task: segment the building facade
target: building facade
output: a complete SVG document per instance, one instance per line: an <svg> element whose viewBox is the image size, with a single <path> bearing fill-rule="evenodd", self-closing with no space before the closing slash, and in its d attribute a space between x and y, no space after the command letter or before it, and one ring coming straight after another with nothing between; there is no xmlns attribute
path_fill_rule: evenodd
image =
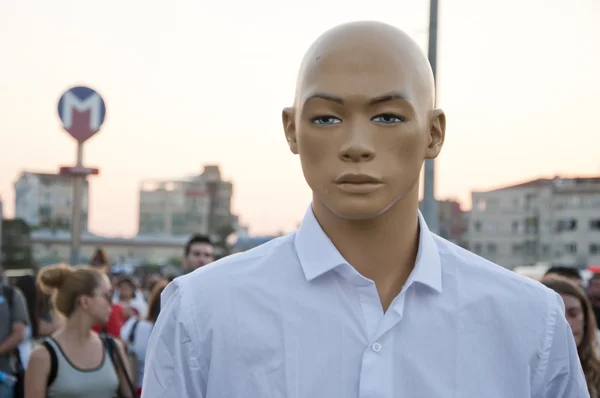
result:
<svg viewBox="0 0 600 398"><path fill-rule="evenodd" d="M468 238L467 234L468 228L468 213L463 210L460 203L455 200L438 200L438 225L439 229L438 234L445 239L466 249L468 245ZM421 210L422 203L421 201L418 206Z"/></svg>
<svg viewBox="0 0 600 398"><path fill-rule="evenodd" d="M186 235L198 233L209 234L216 233L220 227L228 225L236 226L237 218L231 213L231 202L233 191L233 184L222 179L219 167L215 165L206 165L202 174L185 180L150 180L142 181L139 194L139 235Z"/></svg>
<svg viewBox="0 0 600 398"><path fill-rule="evenodd" d="M59 230L70 230L72 221L74 181L72 177L55 174L23 172L14 184L15 194L15 218L23 219L31 228L49 228ZM81 222L81 231L88 231L88 201L89 183L85 179L83 187Z"/></svg>
<svg viewBox="0 0 600 398"><path fill-rule="evenodd" d="M492 261L511 269L518 266L536 264L541 262L571 266L585 266L591 264L600 264L600 178L556 178L550 179L539 179L486 192L472 192L472 200L473 206L470 214L468 239L470 250Z"/></svg>
<svg viewBox="0 0 600 398"><path fill-rule="evenodd" d="M81 236L81 242L79 264L87 264L97 248L102 248L107 255L111 264L126 261L131 261L137 263L148 263L159 264L166 263L173 259L179 259L183 258L184 247L190 236L172 237L139 236L132 238L115 238L99 236L85 231ZM69 261L70 251L70 231L61 231L39 230L31 233L31 240L32 254L36 264L40 266Z"/></svg>

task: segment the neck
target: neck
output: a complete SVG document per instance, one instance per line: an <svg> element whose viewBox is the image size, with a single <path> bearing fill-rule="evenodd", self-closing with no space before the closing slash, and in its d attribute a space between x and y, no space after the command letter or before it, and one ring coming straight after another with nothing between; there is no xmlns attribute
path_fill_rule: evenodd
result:
<svg viewBox="0 0 600 398"><path fill-rule="evenodd" d="M388 290L394 290L397 286L401 289L414 267L419 244L418 203L418 183L414 191L398 201L384 213L372 219L358 221L342 219L334 214L323 204L313 199L313 211L320 225L340 253L359 273L375 282L379 289Z"/></svg>
<svg viewBox="0 0 600 398"><path fill-rule="evenodd" d="M75 313L68 318L62 327L59 333L65 336L70 341L76 344L86 344L92 337L92 328L94 322L82 314Z"/></svg>

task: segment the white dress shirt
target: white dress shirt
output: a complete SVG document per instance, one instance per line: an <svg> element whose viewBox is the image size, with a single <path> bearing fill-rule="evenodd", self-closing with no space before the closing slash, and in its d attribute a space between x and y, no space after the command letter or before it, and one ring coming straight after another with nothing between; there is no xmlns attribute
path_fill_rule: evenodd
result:
<svg viewBox="0 0 600 398"><path fill-rule="evenodd" d="M519 276L454 245L430 232L420 214L420 240L416 265L403 289L384 314L375 285L348 264L325 234L309 208L298 231L274 240L255 249L228 257L176 279L162 294L163 307L149 343L143 389L144 398L426 398L589 398L572 333L564 316L564 305L559 295L535 281Z"/></svg>

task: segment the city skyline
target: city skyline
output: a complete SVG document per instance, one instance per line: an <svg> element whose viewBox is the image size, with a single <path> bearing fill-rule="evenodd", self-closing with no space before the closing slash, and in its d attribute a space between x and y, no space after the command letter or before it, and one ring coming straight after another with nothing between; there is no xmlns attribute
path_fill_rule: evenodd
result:
<svg viewBox="0 0 600 398"><path fill-rule="evenodd" d="M26 3L6 2L0 5L0 35L13 38L0 43L0 51L10 55L3 64L4 73L0 78L0 192L6 217L14 215L14 183L20 171L51 172L75 162L75 143L61 130L55 104L64 90L80 83L96 89L106 100L107 118L102 131L85 145L84 165L101 169L99 176L90 178L90 231L105 235L133 236L137 228L138 182L145 179L172 179L198 173L204 163L220 164L224 178L234 183L233 210L255 235L295 229L310 201L310 191L303 178L298 158L290 154L285 142L280 119L281 109L293 100L295 77L304 50L323 30L346 21L373 18L403 28L426 50L428 2L374 0L368 6L337 1L295 4L239 3L232 14L229 5L212 4L210 10L190 0L120 2L108 0L101 5L60 0L50 3L34 0ZM579 0L568 3L552 0L515 1L490 4L469 0L441 3L439 34L439 104L446 112L448 120L447 140L437 167L437 199L458 198L468 209L471 190L485 190L539 177L597 175L600 171L599 139L594 104L600 93L600 55L589 51L600 31L595 22L600 15L600 3L593 0Z"/></svg>

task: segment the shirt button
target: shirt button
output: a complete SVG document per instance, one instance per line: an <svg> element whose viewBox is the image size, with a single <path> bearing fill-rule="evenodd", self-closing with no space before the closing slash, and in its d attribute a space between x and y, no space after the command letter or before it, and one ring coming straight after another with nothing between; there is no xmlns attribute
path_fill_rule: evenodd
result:
<svg viewBox="0 0 600 398"><path fill-rule="evenodd" d="M377 353L380 352L382 348L381 344L377 343L374 343L372 346L372 350Z"/></svg>

